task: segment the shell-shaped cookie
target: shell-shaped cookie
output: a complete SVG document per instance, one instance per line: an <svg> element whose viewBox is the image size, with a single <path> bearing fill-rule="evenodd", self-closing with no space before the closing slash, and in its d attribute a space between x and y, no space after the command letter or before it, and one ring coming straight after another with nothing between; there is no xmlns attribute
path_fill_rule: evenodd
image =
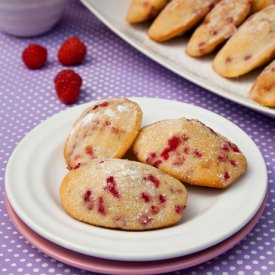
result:
<svg viewBox="0 0 275 275"><path fill-rule="evenodd" d="M245 158L237 146L199 121L182 118L182 119L160 121L145 127L141 130L133 146L133 150L139 160L144 163L150 164L171 175L185 182L196 185L220 188L225 188L242 175L246 170L247 163Z"/></svg>
<svg viewBox="0 0 275 275"><path fill-rule="evenodd" d="M127 21L130 23L139 23L148 20L153 19L158 14L168 1L169 0L132 0L128 11L127 17Z"/></svg>
<svg viewBox="0 0 275 275"><path fill-rule="evenodd" d="M188 43L186 51L188 55L196 57L204 55L211 52L220 44L232 36L236 32L236 27L240 25L245 19L249 13L251 9L251 0L222 0L211 10L205 18L202 24L196 29Z"/></svg>
<svg viewBox="0 0 275 275"><path fill-rule="evenodd" d="M250 98L262 105L271 107L275 107L275 59L273 62L269 64L257 78L255 82L250 91Z"/></svg>
<svg viewBox="0 0 275 275"><path fill-rule="evenodd" d="M161 42L172 38L181 35L201 20L214 6L220 0L172 0L162 11L154 21L149 29L148 34L151 39Z"/></svg>
<svg viewBox="0 0 275 275"><path fill-rule="evenodd" d="M253 5L252 12L256 12L261 10L270 5L275 4L275 0L253 0Z"/></svg>
<svg viewBox="0 0 275 275"><path fill-rule="evenodd" d="M72 129L66 141L64 149L64 156L69 169L77 168L79 165L87 162L94 158L102 157L119 158L123 156L131 145L137 135L140 128L142 117L142 112L138 104L125 98L110 98L112 99L103 100L94 104L83 112L74 124Z"/></svg>
<svg viewBox="0 0 275 275"><path fill-rule="evenodd" d="M187 192L183 184L176 179L151 166L137 162L121 159L94 159L86 165L71 171L64 178L60 188L60 194L62 205L69 215L78 220L95 225L111 228L118 228L126 230L144 230L169 226L180 221L187 203Z"/></svg>
<svg viewBox="0 0 275 275"><path fill-rule="evenodd" d="M249 17L241 26L238 30L228 41L215 58L213 62L213 69L222 76L229 77L237 77L244 74L265 63L272 59L275 55L275 5L272 5Z"/></svg>

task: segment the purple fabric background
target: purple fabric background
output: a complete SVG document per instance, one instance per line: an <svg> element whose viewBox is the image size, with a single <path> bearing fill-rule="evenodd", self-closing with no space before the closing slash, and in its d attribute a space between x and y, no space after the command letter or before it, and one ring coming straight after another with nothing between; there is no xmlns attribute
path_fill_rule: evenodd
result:
<svg viewBox="0 0 275 275"><path fill-rule="evenodd" d="M274 148L275 128L275 120L228 101L205 90L183 79L150 60L125 43L108 29L78 2L72 2L67 8L63 19L54 30L43 36L32 39L22 39L0 34L0 116L0 192L4 192L4 176L6 164L11 153L21 139L35 126L50 116L68 107L62 104L57 98L53 89L52 81L57 72L64 68L57 62L56 55L57 49L62 41L69 36L78 36L83 39L88 47L88 55L84 64L75 68L83 77L84 83L79 104L102 98L121 96L143 96L173 99L203 107L227 118L243 129L256 143L264 156L268 170L269 182L268 192L269 196L265 211L259 222L248 236L232 249L216 258L198 266L182 271L178 271L170 274L217 274L237 274L275 274L275 181L275 152ZM0 202L0 274L75 274L90 273L66 265L49 257L28 243L17 231L9 219L3 200L1 195ZM21 52L28 43L40 43L47 47L49 55L48 65L42 70L34 71L26 70L21 61Z"/></svg>

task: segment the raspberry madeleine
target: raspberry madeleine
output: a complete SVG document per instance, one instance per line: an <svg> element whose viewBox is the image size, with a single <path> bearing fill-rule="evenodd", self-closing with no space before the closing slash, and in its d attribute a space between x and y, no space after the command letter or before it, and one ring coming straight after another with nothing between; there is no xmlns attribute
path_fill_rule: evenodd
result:
<svg viewBox="0 0 275 275"><path fill-rule="evenodd" d="M66 141L64 151L64 156L69 169L73 169L95 158L101 157L112 158L119 158L123 156L131 145L136 137L140 128L142 117L142 112L138 104L125 98L112 98L107 100L99 101L84 111L76 121Z"/></svg>
<svg viewBox="0 0 275 275"><path fill-rule="evenodd" d="M133 150L139 161L152 165L184 182L196 185L220 188L224 188L230 185L246 171L247 163L245 158L237 146L202 123L198 120L181 118L182 119L160 121L145 127L141 130L133 146Z"/></svg>
<svg viewBox="0 0 275 275"><path fill-rule="evenodd" d="M151 39L159 42L164 41L183 34L190 29L200 21L214 6L220 0L172 0L161 12L150 27L148 31L148 34Z"/></svg>
<svg viewBox="0 0 275 275"><path fill-rule="evenodd" d="M196 57L198 56L202 56L213 51L216 47L229 38L234 34L238 27L245 19L249 13L251 9L251 0L222 0L211 10L205 18L202 24L196 29L188 43L186 51L188 55Z"/></svg>
<svg viewBox="0 0 275 275"><path fill-rule="evenodd" d="M60 188L60 196L63 207L67 213L76 219L94 225L111 228L117 228L127 230L144 230L164 227L172 225L180 221L187 203L187 192L183 184L176 179L151 166L137 162L121 159L94 159L85 165L69 172L64 178Z"/></svg>
<svg viewBox="0 0 275 275"><path fill-rule="evenodd" d="M275 60L269 64L262 72L257 78L255 82L250 91L249 95L251 99L255 101L264 106L273 107L275 107Z"/></svg>
<svg viewBox="0 0 275 275"><path fill-rule="evenodd" d="M138 23L149 20L154 18L166 4L169 0L132 0L128 11L127 17L127 21L130 23Z"/></svg>
<svg viewBox="0 0 275 275"><path fill-rule="evenodd" d="M250 16L241 26L238 30L226 43L216 56L213 62L213 69L219 74L226 77L237 77L245 74L271 60L275 57L275 5L272 5Z"/></svg>

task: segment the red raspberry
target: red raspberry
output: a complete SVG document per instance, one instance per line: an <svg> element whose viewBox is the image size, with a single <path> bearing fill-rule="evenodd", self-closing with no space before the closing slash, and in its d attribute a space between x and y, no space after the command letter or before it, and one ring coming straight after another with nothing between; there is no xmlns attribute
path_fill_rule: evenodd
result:
<svg viewBox="0 0 275 275"><path fill-rule="evenodd" d="M86 55L86 47L85 45L79 38L75 37L71 37L64 41L60 48L59 47L58 55L58 59L62 65L67 66L76 65L81 64Z"/></svg>
<svg viewBox="0 0 275 275"><path fill-rule="evenodd" d="M30 69L38 69L42 68L45 64L47 60L47 49L37 44L30 44L29 46L25 48L22 54L22 59L25 65Z"/></svg>
<svg viewBox="0 0 275 275"><path fill-rule="evenodd" d="M71 104L76 102L79 96L82 83L82 79L79 74L70 69L65 69L67 70L63 70L58 73L54 80L56 93L61 101L66 104Z"/></svg>

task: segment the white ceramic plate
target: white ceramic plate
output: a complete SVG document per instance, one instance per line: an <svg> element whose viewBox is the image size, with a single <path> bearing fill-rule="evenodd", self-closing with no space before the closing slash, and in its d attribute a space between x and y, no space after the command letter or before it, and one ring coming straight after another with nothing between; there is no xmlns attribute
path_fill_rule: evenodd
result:
<svg viewBox="0 0 275 275"><path fill-rule="evenodd" d="M125 19L129 5L130 0L80 0L83 4L99 18L102 22L123 39L138 50L144 54L173 72L206 89L227 99L255 110L272 117L275 118L275 108L264 107L249 99L248 94L251 87L257 76L260 72L260 70L255 71L247 75L234 80L226 79L220 76L212 70L211 66L214 55L210 55L202 58L192 58L185 54L185 49L188 39L186 36L182 37L163 43L157 43L149 39L146 33L149 26L147 23L136 25L131 25L127 23Z"/></svg>
<svg viewBox="0 0 275 275"><path fill-rule="evenodd" d="M92 104L90 103L75 107L62 112L48 119L33 130L22 140L14 151L8 163L5 178L7 196L12 206L21 219L36 232L47 239L59 245L77 252L97 257L118 260L144 261L164 259L185 255L205 249L224 240L238 231L251 220L261 205L266 193L267 185L267 172L263 158L253 141L239 128L224 118L216 114L198 107L174 101L149 98L133 98L141 107L143 111L143 126L162 119L183 117L192 118L197 118L238 145L248 160L248 172L234 184L226 190L218 190L187 186L189 193L188 205L182 222L175 226L169 228L144 232L127 232L96 227L75 220L66 214L61 206L59 196L59 187L62 179L66 173L66 166L63 159L63 148L65 139L69 132L73 123L83 110Z"/></svg>

